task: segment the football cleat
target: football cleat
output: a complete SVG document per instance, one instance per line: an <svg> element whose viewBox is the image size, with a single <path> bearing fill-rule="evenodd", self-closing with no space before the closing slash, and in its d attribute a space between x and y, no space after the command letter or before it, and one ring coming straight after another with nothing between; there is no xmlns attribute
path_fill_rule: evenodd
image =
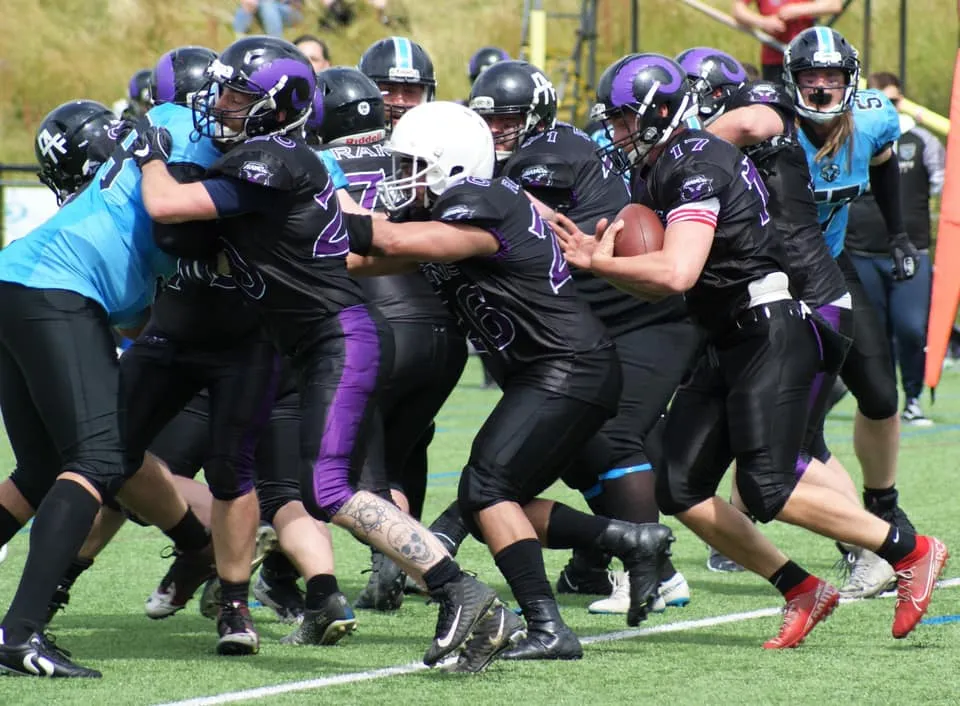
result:
<svg viewBox="0 0 960 706"><path fill-rule="evenodd" d="M433 666L448 655L458 650L467 640L477 625L486 615L497 599L496 592L472 576L462 572L458 578L431 592L431 601L440 604L434 639L423 660L427 666Z"/></svg>
<svg viewBox="0 0 960 706"><path fill-rule="evenodd" d="M99 678L103 676L99 671L78 665L71 660L68 652L56 646L52 638L42 633L33 633L25 642L17 644L6 643L0 630L0 673L22 676L65 678Z"/></svg>
<svg viewBox="0 0 960 706"><path fill-rule="evenodd" d="M357 621L354 613L346 597L340 592L336 592L325 599L319 610L304 610L302 621L293 632L281 639L281 643L293 645L334 645L356 629Z"/></svg>

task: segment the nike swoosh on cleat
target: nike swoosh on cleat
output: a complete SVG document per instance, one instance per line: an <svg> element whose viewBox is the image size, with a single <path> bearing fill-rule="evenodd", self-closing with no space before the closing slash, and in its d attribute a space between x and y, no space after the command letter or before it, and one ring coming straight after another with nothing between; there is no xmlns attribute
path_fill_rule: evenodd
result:
<svg viewBox="0 0 960 706"><path fill-rule="evenodd" d="M444 637L436 639L437 645L442 648L448 647L452 642L460 622L463 607L461 604L458 608L452 624L448 632Z"/></svg>
<svg viewBox="0 0 960 706"><path fill-rule="evenodd" d="M490 640L490 644L496 644L502 640L504 632L505 626L505 614L502 609L499 613L499 625L497 630L494 636Z"/></svg>
<svg viewBox="0 0 960 706"><path fill-rule="evenodd" d="M54 665L50 660L32 653L24 655L22 662L25 669L32 674L38 675L53 676L55 669Z"/></svg>

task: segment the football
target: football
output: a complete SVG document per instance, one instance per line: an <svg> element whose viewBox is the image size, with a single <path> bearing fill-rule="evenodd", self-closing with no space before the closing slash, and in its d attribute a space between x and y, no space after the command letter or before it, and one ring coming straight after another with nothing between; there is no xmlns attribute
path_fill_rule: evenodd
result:
<svg viewBox="0 0 960 706"><path fill-rule="evenodd" d="M643 205L631 203L624 207L611 222L622 219L625 225L617 238L614 248L614 255L619 256L633 256L661 250L663 246L664 236L664 228L657 214L651 209Z"/></svg>

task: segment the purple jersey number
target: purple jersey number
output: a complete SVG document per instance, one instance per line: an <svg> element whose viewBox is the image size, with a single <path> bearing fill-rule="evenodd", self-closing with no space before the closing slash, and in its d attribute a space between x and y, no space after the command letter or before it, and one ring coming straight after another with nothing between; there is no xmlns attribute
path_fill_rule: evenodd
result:
<svg viewBox="0 0 960 706"><path fill-rule="evenodd" d="M770 220L767 207L769 196L767 189L755 166L751 160L745 156L741 162L742 169L740 174L750 190L755 191L760 199L762 205L760 213L760 219L761 225L766 225Z"/></svg>
<svg viewBox="0 0 960 706"><path fill-rule="evenodd" d="M549 281L553 292L557 293L561 287L571 279L568 264L563 254L558 240L552 229L540 215L531 203L532 223L528 231L541 240L548 239L551 245L552 253L552 260L549 275Z"/></svg>
<svg viewBox="0 0 960 706"><path fill-rule="evenodd" d="M349 252L349 243L348 232L345 226L343 215L335 195L335 190L332 179L328 179L327 183L323 191L314 196L315 203L321 208L327 211L327 215L330 219L318 236L314 243L312 254L313 258L345 257Z"/></svg>
<svg viewBox="0 0 960 706"><path fill-rule="evenodd" d="M385 178L385 171L381 169L375 171L347 173L346 177L349 185L348 190L354 196L359 193L358 203L363 208L369 210L374 210L377 204L378 198L376 185Z"/></svg>

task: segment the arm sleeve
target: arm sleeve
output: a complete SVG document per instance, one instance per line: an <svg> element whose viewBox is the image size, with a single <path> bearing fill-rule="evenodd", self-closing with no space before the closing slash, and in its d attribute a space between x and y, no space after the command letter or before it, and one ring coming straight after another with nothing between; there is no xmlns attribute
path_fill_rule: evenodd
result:
<svg viewBox="0 0 960 706"><path fill-rule="evenodd" d="M883 163L869 168L870 186L885 222L889 234L903 233L905 229L903 221L900 188L900 181L899 160L895 150L889 159Z"/></svg>
<svg viewBox="0 0 960 706"><path fill-rule="evenodd" d="M201 183L203 183L215 205L219 216L224 217L236 216L247 213L262 213L269 210L269 206L275 195L270 188L257 185L250 182L228 177L223 176L205 180Z"/></svg>

